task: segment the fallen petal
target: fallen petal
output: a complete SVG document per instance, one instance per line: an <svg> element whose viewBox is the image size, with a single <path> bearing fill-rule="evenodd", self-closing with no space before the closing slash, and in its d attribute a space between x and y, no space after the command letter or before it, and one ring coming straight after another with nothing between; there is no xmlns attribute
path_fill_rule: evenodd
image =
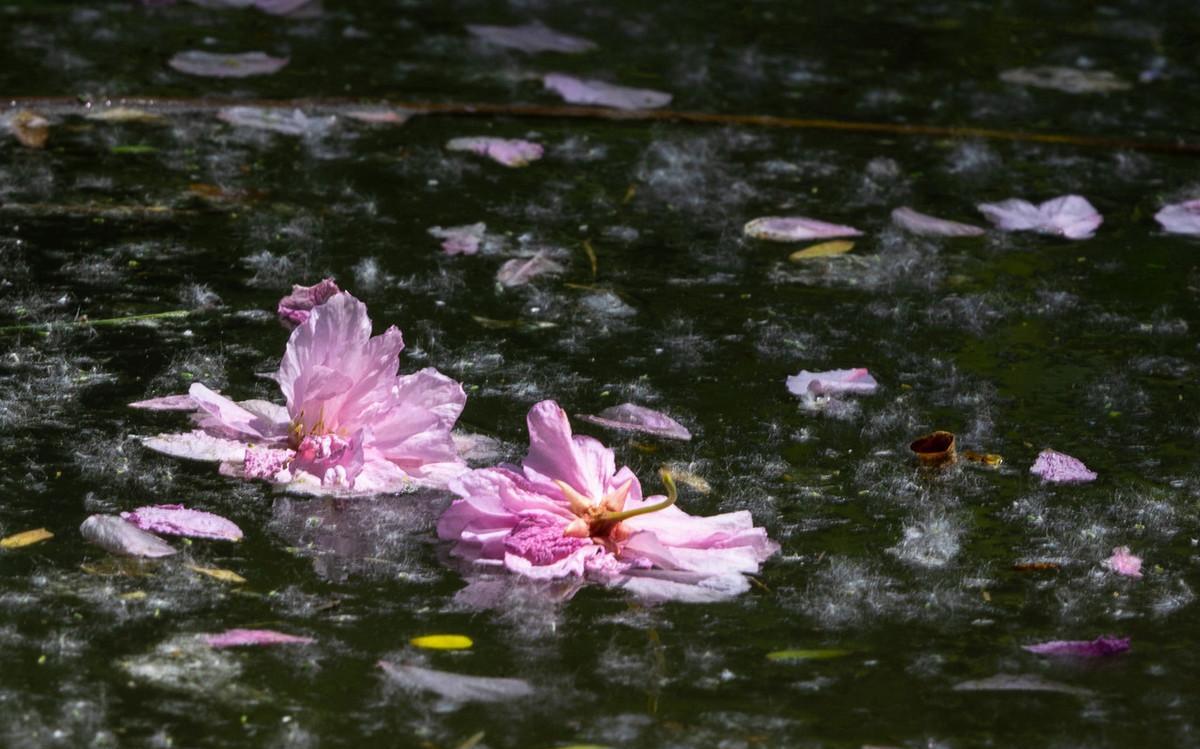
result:
<svg viewBox="0 0 1200 749"><path fill-rule="evenodd" d="M671 94L654 90L626 87L617 85L594 79L581 79L562 74L552 73L544 76L543 81L544 87L559 94L566 102L578 104L606 106L626 110L634 110L658 108L669 104L672 98Z"/></svg>
<svg viewBox="0 0 1200 749"><path fill-rule="evenodd" d="M217 112L217 118L233 126L259 129L294 136L321 136L328 132L336 123L336 117L309 117L297 108L289 111L276 108L266 108L243 106L223 108Z"/></svg>
<svg viewBox="0 0 1200 749"><path fill-rule="evenodd" d="M95 110L86 115L85 119L104 122L123 123L166 123L166 118L161 115L134 108L117 106Z"/></svg>
<svg viewBox="0 0 1200 749"><path fill-rule="evenodd" d="M357 121L369 124L402 125L406 123L413 113L405 109L382 108L375 109L363 109L344 112L344 116Z"/></svg>
<svg viewBox="0 0 1200 749"><path fill-rule="evenodd" d="M44 528L40 528L11 535L0 540L0 548L7 549L16 549L42 542L54 537L53 533Z"/></svg>
<svg viewBox="0 0 1200 749"><path fill-rule="evenodd" d="M154 411L194 411L198 409L198 404L187 394L179 394L148 399L131 403L130 407Z"/></svg>
<svg viewBox="0 0 1200 749"><path fill-rule="evenodd" d="M1031 474L1040 476L1044 482L1060 483L1069 482L1089 482L1097 479L1097 474L1086 467L1084 463L1073 457L1051 449L1045 449L1040 453L1030 469Z"/></svg>
<svg viewBox="0 0 1200 749"><path fill-rule="evenodd" d="M752 220L745 224L743 232L746 236L757 239L782 242L790 242L824 238L861 236L862 232L851 227L829 223L803 217L761 217Z"/></svg>
<svg viewBox="0 0 1200 749"><path fill-rule="evenodd" d="M162 539L138 528L117 516L109 515L92 515L85 520L79 530L86 540L114 554L139 557L156 558L175 554L176 550Z"/></svg>
<svg viewBox="0 0 1200 749"><path fill-rule="evenodd" d="M167 64L177 71L191 75L209 77L243 77L273 74L288 64L289 58L276 58L258 51L235 54L220 54L194 50L176 53Z"/></svg>
<svg viewBox="0 0 1200 749"><path fill-rule="evenodd" d="M1127 637L1102 636L1090 641L1052 641L1038 644L1022 646L1024 650L1041 655L1058 655L1088 657L1103 657L1121 654L1126 652L1130 649L1131 639Z"/></svg>
<svg viewBox="0 0 1200 749"><path fill-rule="evenodd" d="M1141 570L1142 564L1142 559L1132 554L1127 546L1113 548L1112 556L1103 562L1104 566L1117 574L1138 579L1143 577Z"/></svg>
<svg viewBox="0 0 1200 749"><path fill-rule="evenodd" d="M817 394L856 394L867 395L875 392L878 386L877 382L865 367L819 372L810 372L802 369L798 374L788 377L786 383L788 390L795 395Z"/></svg>
<svg viewBox="0 0 1200 749"><path fill-rule="evenodd" d="M586 52L595 48L596 44L590 40L556 31L538 21L519 26L500 26L468 24L466 28L474 36L495 45L531 53L545 52L578 53Z"/></svg>
<svg viewBox="0 0 1200 749"><path fill-rule="evenodd" d="M461 254L468 255L473 255L478 252L486 232L486 224L482 222L472 224L443 228L439 226L432 227L427 231L431 236L443 240L442 247L446 254L452 256Z"/></svg>
<svg viewBox="0 0 1200 749"><path fill-rule="evenodd" d="M901 207L893 210L891 216L893 223L909 232L922 236L961 237L980 236L986 232L983 228L963 223L938 218L918 212L908 207Z"/></svg>
<svg viewBox="0 0 1200 749"><path fill-rule="evenodd" d="M998 228L1005 231L1029 231L1072 239L1089 239L1104 219L1084 197L1073 195L1066 195L1046 201L1036 206L1024 200L1014 198L997 203L981 203L976 207Z"/></svg>
<svg viewBox="0 0 1200 749"><path fill-rule="evenodd" d="M535 691L529 683L521 679L469 676L408 665L398 665L379 660L379 665L394 683L408 690L433 692L445 699L455 702L497 702L531 697Z"/></svg>
<svg viewBox="0 0 1200 749"><path fill-rule="evenodd" d="M544 149L540 144L524 140L489 137L461 137L449 140L445 146L448 150L468 152L487 157L503 165L510 167L522 167L543 157Z"/></svg>
<svg viewBox="0 0 1200 749"><path fill-rule="evenodd" d="M630 403L625 403L602 410L598 415L579 414L577 418L586 422L613 429L646 433L661 437L686 441L691 439L691 433L684 426L665 414L645 407Z"/></svg>
<svg viewBox="0 0 1200 749"><path fill-rule="evenodd" d="M268 629L246 629L234 628L221 633L203 635L203 640L210 646L214 648L222 648L248 646L257 646L283 644L311 644L317 642L312 638L292 635Z"/></svg>
<svg viewBox="0 0 1200 749"><path fill-rule="evenodd" d="M953 687L954 691L996 691L1005 692L1009 691L1028 692L1056 692L1075 696L1086 697L1094 693L1090 690L1048 680L1036 675L1014 674L999 674L982 679L960 682Z"/></svg>
<svg viewBox="0 0 1200 749"><path fill-rule="evenodd" d="M1172 233L1192 235L1200 235L1200 200L1192 200L1184 202L1165 206L1155 214L1155 218L1165 231Z"/></svg>
<svg viewBox="0 0 1200 749"><path fill-rule="evenodd" d="M161 534L235 541L241 540L243 533L237 525L221 516L206 512L186 509L182 504L161 505L140 507L131 512L121 512L121 518L143 530Z"/></svg>
<svg viewBox="0 0 1200 749"><path fill-rule="evenodd" d="M143 445L158 452L175 457L212 462L234 462L241 463L244 459L247 444L237 441L213 436L201 430L194 430L190 432L177 434L165 434L143 438Z"/></svg>
<svg viewBox="0 0 1200 749"><path fill-rule="evenodd" d="M1058 66L1037 66L1016 68L1004 71L999 76L1004 82L1056 90L1073 94L1092 93L1104 93L1129 89L1132 85L1110 72L1089 70Z"/></svg>
<svg viewBox="0 0 1200 749"><path fill-rule="evenodd" d="M497 272L496 279L503 286L512 287L526 284L534 278L541 275L561 273L565 270L563 266L555 261L548 258L543 251L528 259L513 259L505 262Z"/></svg>

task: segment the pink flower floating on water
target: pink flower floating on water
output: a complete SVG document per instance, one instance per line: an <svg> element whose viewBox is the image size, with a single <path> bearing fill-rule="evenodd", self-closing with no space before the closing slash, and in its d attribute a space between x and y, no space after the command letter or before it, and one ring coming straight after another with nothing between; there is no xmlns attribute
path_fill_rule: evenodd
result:
<svg viewBox="0 0 1200 749"><path fill-rule="evenodd" d="M1044 482L1059 483L1082 482L1089 482L1097 479L1097 474L1089 469L1079 460L1069 455L1050 449L1044 449L1038 456L1031 468L1030 472L1041 477Z"/></svg>
<svg viewBox="0 0 1200 749"><path fill-rule="evenodd" d="M1117 655L1127 652L1131 646L1131 639L1127 637L1117 637L1106 635L1090 641L1052 641L1031 645L1023 646L1023 650L1040 655L1090 657L1101 657Z"/></svg>
<svg viewBox="0 0 1200 749"><path fill-rule="evenodd" d="M457 542L453 553L481 567L500 567L538 581L577 576L626 589L648 598L693 601L719 600L745 591L749 585L744 575L758 572L760 564L779 550L762 529L754 526L749 511L740 511L709 517L692 516L675 507L675 489L668 473L662 474L669 495L643 498L639 481L628 467L616 468L613 452L591 437L573 436L567 416L554 400L537 403L527 417L531 448L521 466L506 465L472 471L451 482L450 489L460 496L438 521L439 537Z"/></svg>
<svg viewBox="0 0 1200 749"><path fill-rule="evenodd" d="M1116 574L1138 579L1143 577L1141 570L1142 564L1142 559L1132 554L1129 547L1121 546L1113 549L1112 556L1103 562L1104 566Z"/></svg>
<svg viewBox="0 0 1200 749"><path fill-rule="evenodd" d="M1005 231L1030 231L1072 239L1089 239L1104 219L1085 198L1075 195L1066 195L1046 201L1036 206L1022 199L1011 199L996 203L981 203L976 207L998 228Z"/></svg>
<svg viewBox="0 0 1200 749"><path fill-rule="evenodd" d="M404 491L418 485L440 487L465 469L450 434L466 400L461 385L431 368L398 377L398 356L404 345L399 329L393 327L373 338L365 304L343 291L312 308L306 321L293 331L276 377L287 403L283 406L260 400L235 402L198 383L191 385L188 402L176 396L133 403L135 407L159 410L193 410L198 429L187 433L159 435L142 440L149 448L177 457L221 462L222 474L262 480L303 493L341 493L364 494Z"/></svg>

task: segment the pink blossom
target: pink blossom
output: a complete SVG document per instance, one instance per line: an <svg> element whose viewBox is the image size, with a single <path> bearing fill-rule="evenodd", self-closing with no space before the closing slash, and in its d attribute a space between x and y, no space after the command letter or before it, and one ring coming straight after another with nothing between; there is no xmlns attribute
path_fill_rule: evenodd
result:
<svg viewBox="0 0 1200 749"><path fill-rule="evenodd" d="M1129 547L1121 546L1113 549L1112 556L1103 561L1103 565L1110 570L1121 575L1138 579L1143 577L1141 570L1142 564L1142 559L1132 554Z"/></svg>
<svg viewBox="0 0 1200 749"><path fill-rule="evenodd" d="M1200 235L1200 200L1191 200L1184 202L1165 206L1156 213L1154 219L1169 233Z"/></svg>
<svg viewBox="0 0 1200 749"><path fill-rule="evenodd" d="M441 246L445 254L452 256L461 254L466 255L473 255L477 253L485 237L487 228L485 222L478 222L473 224L443 228L438 226L431 227L428 232L431 236L443 240Z"/></svg>
<svg viewBox="0 0 1200 749"><path fill-rule="evenodd" d="M1089 239L1104 219L1085 198L1075 195L1067 195L1048 200L1036 206L1027 201L1019 199L1010 199L997 203L981 203L976 207L998 228L1005 231L1033 231L1038 233L1059 236L1069 239Z"/></svg>
<svg viewBox="0 0 1200 749"><path fill-rule="evenodd" d="M394 327L373 338L365 304L344 291L313 307L307 320L292 332L276 378L287 404L282 405L260 400L236 402L196 382L189 390L197 428L189 433L160 435L142 440L148 447L176 457L222 462L222 473L279 484L297 492L366 494L402 491L420 485L440 487L465 469L450 434L466 400L461 385L431 368L398 377L398 356L404 346L400 331Z"/></svg>
<svg viewBox="0 0 1200 749"><path fill-rule="evenodd" d="M293 326L303 324L308 318L310 311L316 306L323 303L341 291L332 278L327 278L312 286L293 285L291 293L281 298L277 306L277 314L282 322Z"/></svg>
<svg viewBox="0 0 1200 749"><path fill-rule="evenodd" d="M483 569L500 567L535 580L577 577L624 588L647 598L699 601L725 599L749 589L744 574L753 574L779 548L744 510L710 517L691 516L674 505L676 491L668 473L662 474L669 495L643 498L639 481L628 467L616 468L613 452L591 437L573 435L566 413L553 400L536 403L527 417L531 448L521 466L506 465L472 471L453 480L449 487L459 496L438 522L439 537L457 542L452 553Z"/></svg>

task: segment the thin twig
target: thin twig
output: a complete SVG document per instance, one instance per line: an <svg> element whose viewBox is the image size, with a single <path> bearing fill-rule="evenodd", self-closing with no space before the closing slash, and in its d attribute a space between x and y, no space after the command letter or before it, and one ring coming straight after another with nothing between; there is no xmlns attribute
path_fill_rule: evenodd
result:
<svg viewBox="0 0 1200 749"><path fill-rule="evenodd" d="M184 318L196 313L196 310L173 310L163 312L151 313L121 317L90 320L85 318L69 321L48 321L44 322L19 324L0 327L0 334L18 332L47 331L59 328L96 327L117 327L125 324L159 320Z"/></svg>
<svg viewBox="0 0 1200 749"><path fill-rule="evenodd" d="M767 115L665 110L619 110L600 107L498 103L415 102L386 99L362 100L343 98L248 99L218 98L139 97L134 96L92 102L72 97L19 97L0 100L0 106L12 109L33 109L43 114L81 115L116 107L134 108L160 114L208 113L232 106L249 106L272 109L299 109L335 114L374 107L384 107L401 110L413 115L430 115L476 117L502 116L519 118L578 119L639 122L673 122L716 125L735 125L784 129L820 130L863 134L902 135L957 139L972 138L1191 155L1200 155L1200 143L1157 141L1115 137L1033 132L973 126L950 126L904 123L865 122L820 118L798 118Z"/></svg>

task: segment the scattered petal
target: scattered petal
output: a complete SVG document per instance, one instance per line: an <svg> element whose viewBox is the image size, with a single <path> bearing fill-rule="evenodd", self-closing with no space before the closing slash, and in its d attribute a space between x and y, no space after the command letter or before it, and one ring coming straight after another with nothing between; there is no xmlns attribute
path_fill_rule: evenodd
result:
<svg viewBox="0 0 1200 749"><path fill-rule="evenodd" d="M1121 654L1126 652L1130 649L1131 639L1127 637L1100 636L1094 640L1088 641L1051 641L1043 643L1023 646L1024 650L1035 654L1056 656L1060 655L1086 657L1103 657Z"/></svg>
<svg viewBox="0 0 1200 749"><path fill-rule="evenodd" d="M234 440L213 436L202 430L194 430L186 433L166 434L143 438L143 445L158 452L175 457L187 459L214 462L243 462L247 444Z"/></svg>
<svg viewBox="0 0 1200 749"><path fill-rule="evenodd" d="M1091 93L1103 93L1128 90L1132 85L1108 71L1085 70L1059 66L1037 66L1016 68L1004 71L998 76L1004 82L1056 90L1072 94Z"/></svg>
<svg viewBox="0 0 1200 749"><path fill-rule="evenodd" d="M855 368L820 372L810 372L802 369L798 374L788 377L786 382L788 390L795 395L844 394L869 395L876 391L878 384L866 368Z"/></svg>
<svg viewBox="0 0 1200 749"><path fill-rule="evenodd" d="M918 212L908 207L901 207L893 210L891 216L893 223L905 230L921 236L966 237L980 236L986 232L983 228L972 225L938 218Z"/></svg>
<svg viewBox="0 0 1200 749"><path fill-rule="evenodd" d="M539 252L529 259L512 259L504 263L497 272L496 278L497 282L506 287L513 287L527 284L535 277L546 274L556 274L565 271L564 267L555 261L548 258L544 252Z"/></svg>
<svg viewBox="0 0 1200 749"><path fill-rule="evenodd" d="M788 259L792 262L802 262L809 259L842 255L852 250L854 246L853 242L842 240L835 240L814 245L791 253Z"/></svg>
<svg viewBox="0 0 1200 749"><path fill-rule="evenodd" d="M1156 221L1169 233L1193 235L1200 235L1200 200L1192 200L1165 206L1155 214Z"/></svg>
<svg viewBox="0 0 1200 749"><path fill-rule="evenodd" d="M49 134L49 121L40 115L29 110L20 110L9 119L9 126L15 138L25 147L33 149L41 149L45 147Z"/></svg>
<svg viewBox="0 0 1200 749"><path fill-rule="evenodd" d="M827 238L855 236L861 236L862 232L851 227L829 223L803 217L761 217L752 220L745 224L743 232L746 236L757 239L781 242L791 242Z"/></svg>
<svg viewBox="0 0 1200 749"><path fill-rule="evenodd" d="M474 36L495 45L531 53L545 52L578 53L586 52L595 48L596 44L590 40L556 31L538 21L519 26L503 26L468 24L466 28Z"/></svg>
<svg viewBox="0 0 1200 749"><path fill-rule="evenodd" d="M86 540L114 554L139 557L154 558L172 555L176 553L175 549L162 539L138 528L117 516L109 515L92 515L85 520L79 530Z"/></svg>
<svg viewBox="0 0 1200 749"><path fill-rule="evenodd" d="M379 660L379 665L393 682L408 690L432 692L452 702L498 702L531 697L535 691L529 683L521 679L469 676L408 665L398 665Z"/></svg>
<svg viewBox="0 0 1200 749"><path fill-rule="evenodd" d="M276 58L259 51L236 54L220 54L194 50L177 53L168 61L168 65L177 71L191 75L209 77L243 77L272 74L277 72L290 62L288 58Z"/></svg>
<svg viewBox="0 0 1200 749"><path fill-rule="evenodd" d="M1036 206L1024 200L1014 198L997 203L981 203L976 207L998 228L1005 231L1029 231L1072 239L1089 239L1103 221L1102 217L1085 198L1075 195L1065 195L1046 201Z"/></svg>
<svg viewBox="0 0 1200 749"><path fill-rule="evenodd" d="M235 628L216 634L207 634L202 636L204 641L213 648L220 648L285 644L311 644L316 642L313 638L293 635L266 629L247 629Z"/></svg>
<svg viewBox="0 0 1200 749"><path fill-rule="evenodd" d="M594 79L581 79L562 74L552 73L544 76L543 81L544 87L559 94L565 101L576 104L605 106L627 110L655 109L669 104L672 99L671 94L654 90L621 86Z"/></svg>
<svg viewBox="0 0 1200 749"><path fill-rule="evenodd" d="M790 649L768 653L766 657L770 660L775 661L825 660L837 658L849 655L852 651L841 649Z"/></svg>
<svg viewBox="0 0 1200 749"><path fill-rule="evenodd" d="M1103 561L1104 566L1117 574L1138 579L1143 577L1141 570L1142 564L1142 558L1131 554L1129 546L1114 547L1112 556Z"/></svg>
<svg viewBox="0 0 1200 749"><path fill-rule="evenodd" d="M630 403L625 403L602 410L598 415L578 414L577 418L583 421L601 426L624 431L642 432L665 438L687 441L691 439L691 433L684 426L665 414L645 407Z"/></svg>
<svg viewBox="0 0 1200 749"><path fill-rule="evenodd" d="M1014 674L998 674L983 679L960 682L952 688L956 691L974 692L979 691L996 691L1005 692L1009 691L1026 692L1054 692L1084 697L1094 694L1091 690L1048 680L1036 675Z"/></svg>
<svg viewBox="0 0 1200 749"><path fill-rule="evenodd" d="M1097 479L1097 474L1086 467L1084 463L1073 457L1051 449L1044 449L1038 456L1035 462L1030 468L1030 472L1041 477L1044 482L1060 483L1067 482L1089 482Z"/></svg>
<svg viewBox="0 0 1200 749"><path fill-rule="evenodd" d="M237 541L243 537L243 533L237 525L221 516L206 512L186 509L182 504L168 504L138 508L131 512L120 513L123 519L144 530L160 534Z"/></svg>
<svg viewBox="0 0 1200 749"><path fill-rule="evenodd" d="M332 278L327 278L314 285L310 286L293 285L291 293L281 298L277 306L277 314L280 320L285 323L297 326L303 324L308 318L313 308L324 303L341 291Z"/></svg>
<svg viewBox="0 0 1200 749"><path fill-rule="evenodd" d="M468 152L487 157L503 165L510 167L523 167L543 157L544 149L540 144L525 140L490 137L461 137L452 139L446 143L446 148L451 151L459 151Z"/></svg>
<svg viewBox="0 0 1200 749"><path fill-rule="evenodd" d="M245 578L230 570L219 568L202 567L190 564L186 567L193 571L213 578L220 581L235 584L243 584L247 582Z"/></svg>
<svg viewBox="0 0 1200 749"><path fill-rule="evenodd" d="M44 528L40 528L11 535L0 540L0 548L7 549L16 549L42 542L50 539L54 537L53 533Z"/></svg>
<svg viewBox="0 0 1200 749"><path fill-rule="evenodd" d="M415 637L410 642L413 646L424 649L445 650L459 650L470 649L473 645L473 640L469 637L463 635L447 634L437 634Z"/></svg>
<svg viewBox="0 0 1200 749"><path fill-rule="evenodd" d="M369 124L394 125L404 125L414 113L408 110L392 108L373 108L348 111L344 113L345 117L361 122Z"/></svg>
<svg viewBox="0 0 1200 749"><path fill-rule="evenodd" d="M87 120L115 123L153 123L157 124L166 122L166 118L158 114L139 109L120 106L106 107L94 110L85 116Z"/></svg>
<svg viewBox="0 0 1200 749"><path fill-rule="evenodd" d="M336 124L337 118L333 116L323 117L309 117L300 110L295 108L289 112L279 108L266 108L246 106L236 106L218 110L217 118L233 126L265 130L287 135L313 137L324 135Z"/></svg>
<svg viewBox="0 0 1200 749"><path fill-rule="evenodd" d="M487 230L485 222L479 222L474 224L443 228L439 226L435 226L428 229L428 233L435 238L442 239L442 248L446 254L452 256L461 254L468 255L473 255L478 252Z"/></svg>

